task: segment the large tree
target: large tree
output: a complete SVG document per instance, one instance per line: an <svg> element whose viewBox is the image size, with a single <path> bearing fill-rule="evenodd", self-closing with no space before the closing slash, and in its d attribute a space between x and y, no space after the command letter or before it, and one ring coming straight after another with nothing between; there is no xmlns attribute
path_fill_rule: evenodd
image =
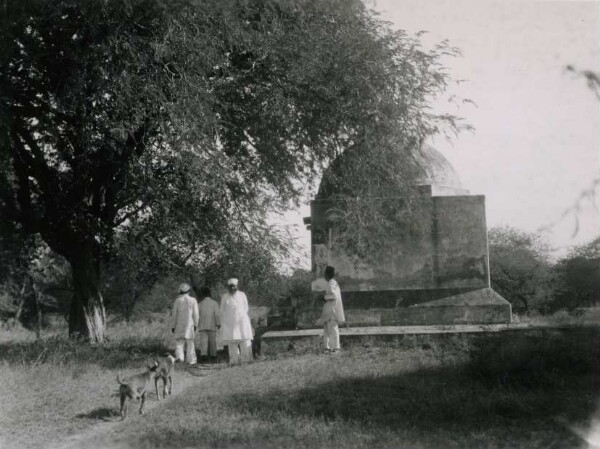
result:
<svg viewBox="0 0 600 449"><path fill-rule="evenodd" d="M371 149L362 162L386 161L386 153L407 151L437 129L436 118L426 109L428 96L442 89L447 80L438 58L448 50L443 45L424 52L417 38L393 31L369 12L359 0L222 0L6 0L0 20L0 214L25 232L38 235L70 263L75 292L70 311L69 332L102 342L105 325L104 307L99 285L99 269L102 259L111 255L115 239L131 232L138 244L148 244L181 263L206 264L240 243L273 250L284 248L266 226L265 211L297 198L306 183L332 158L347 148Z"/></svg>

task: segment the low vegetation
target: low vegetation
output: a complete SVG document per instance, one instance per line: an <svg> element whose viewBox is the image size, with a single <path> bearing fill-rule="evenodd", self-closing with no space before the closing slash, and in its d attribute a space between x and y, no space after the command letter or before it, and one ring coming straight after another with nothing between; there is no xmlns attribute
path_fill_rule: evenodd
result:
<svg viewBox="0 0 600 449"><path fill-rule="evenodd" d="M159 405L152 394L146 416L132 415L125 424L118 423L118 398L114 397L116 372L129 373L141 369L150 359L170 348L170 338L162 323L129 325L122 324L109 329L110 341L102 346L81 345L57 336L44 339L0 343L0 374L4 380L0 421L0 441L3 448L55 447L172 447L289 447L362 448L399 447L416 448L583 447L584 442L574 429L586 429L597 405L599 372L598 333L591 330L569 340L558 334L544 338L490 337L471 347L451 348L434 345L418 346L410 349L388 346L350 349L337 356L311 354L299 357L262 358L244 367L227 367L223 361L209 368L178 370L174 398Z"/></svg>

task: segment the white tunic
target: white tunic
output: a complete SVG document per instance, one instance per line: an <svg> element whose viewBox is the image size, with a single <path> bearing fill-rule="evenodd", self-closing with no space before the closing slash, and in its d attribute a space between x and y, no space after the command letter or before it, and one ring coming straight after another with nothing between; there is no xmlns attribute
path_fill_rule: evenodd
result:
<svg viewBox="0 0 600 449"><path fill-rule="evenodd" d="M235 341L250 340L254 337L248 312L249 309L246 294L240 291L238 291L232 295L226 292L221 298L220 310L221 326L221 338L224 342Z"/></svg>
<svg viewBox="0 0 600 449"><path fill-rule="evenodd" d="M219 324L220 324L219 307L218 303L211 298L208 297L201 300L199 304L199 316L200 316L198 328L200 330L205 330L216 331Z"/></svg>
<svg viewBox="0 0 600 449"><path fill-rule="evenodd" d="M330 279L327 284L325 295L326 302L324 304L321 318L323 322L327 322L333 319L338 323L343 323L345 319L341 295L341 291L337 282L335 279Z"/></svg>
<svg viewBox="0 0 600 449"><path fill-rule="evenodd" d="M174 302L172 313L172 324L171 328L175 329L174 334L176 339L194 339L194 326L198 325L199 316L198 305L196 299L186 293L187 294L180 294Z"/></svg>

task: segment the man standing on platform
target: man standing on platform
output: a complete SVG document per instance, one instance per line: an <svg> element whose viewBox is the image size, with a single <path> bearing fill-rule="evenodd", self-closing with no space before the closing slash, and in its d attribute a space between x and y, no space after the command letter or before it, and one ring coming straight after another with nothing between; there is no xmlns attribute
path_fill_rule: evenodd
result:
<svg viewBox="0 0 600 449"><path fill-rule="evenodd" d="M336 280L334 279L335 273L334 267L327 266L325 270L324 275L327 285L324 299L324 303L321 319L324 324L324 337L325 351L328 353L337 353L340 349L339 324L343 324L345 320L340 288Z"/></svg>
<svg viewBox="0 0 600 449"><path fill-rule="evenodd" d="M188 294L191 289L190 285L186 283L182 283L179 288L179 296L175 299L172 311L172 329L176 342L176 352L175 356L176 360L183 362L185 360L188 364L193 365L197 363L197 361L194 344L194 337L198 324L199 316L198 305L196 299ZM185 347L185 358L184 355L184 345Z"/></svg>
<svg viewBox="0 0 600 449"><path fill-rule="evenodd" d="M253 333L249 316L249 310L247 298L244 292L238 291L238 279L232 278L227 281L228 292L222 295L220 307L221 323L221 338L228 348L231 365L240 362L246 362L252 360L252 349L251 342L253 338Z"/></svg>

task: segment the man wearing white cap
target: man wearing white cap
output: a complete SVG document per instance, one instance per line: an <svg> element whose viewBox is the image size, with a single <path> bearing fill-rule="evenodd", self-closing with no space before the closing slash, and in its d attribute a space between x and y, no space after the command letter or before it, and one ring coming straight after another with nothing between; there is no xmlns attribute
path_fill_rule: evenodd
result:
<svg viewBox="0 0 600 449"><path fill-rule="evenodd" d="M224 344L228 345L230 363L234 364L240 361L244 362L252 360L252 350L251 343L253 336L251 324L248 312L249 310L247 298L244 292L238 291L238 279L232 278L227 281L228 292L222 295L220 307L221 325L221 338Z"/></svg>
<svg viewBox="0 0 600 449"><path fill-rule="evenodd" d="M171 328L176 340L176 352L175 356L176 360L184 362L184 345L185 347L185 360L188 364L192 365L197 363L194 341L195 332L197 328L199 319L198 303L195 298L188 294L191 289L190 285L186 283L182 283L179 288L179 294L174 303L172 311L172 324Z"/></svg>

